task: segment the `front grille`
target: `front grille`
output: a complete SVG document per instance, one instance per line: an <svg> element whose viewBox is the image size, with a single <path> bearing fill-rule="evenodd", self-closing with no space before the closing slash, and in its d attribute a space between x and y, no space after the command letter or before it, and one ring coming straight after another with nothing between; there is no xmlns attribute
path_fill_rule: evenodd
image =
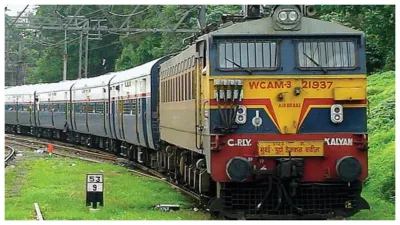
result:
<svg viewBox="0 0 400 225"><path fill-rule="evenodd" d="M311 184L301 184L297 187L295 196L291 198L291 192L286 188L288 196L292 200L292 205L285 199L283 191L279 195L278 185L272 185L272 189L267 198L258 210L257 205L261 202L267 193L268 188L268 184L252 183L224 183L221 187L221 199L223 200L226 210L233 212L243 212L247 214L289 215L298 214L308 215L313 214L327 214L336 211L340 211L346 208L346 206L356 207L356 200L361 191L360 185L351 185L350 187L346 184L329 183ZM278 200L281 195L281 201ZM302 209L299 212L298 208Z"/></svg>

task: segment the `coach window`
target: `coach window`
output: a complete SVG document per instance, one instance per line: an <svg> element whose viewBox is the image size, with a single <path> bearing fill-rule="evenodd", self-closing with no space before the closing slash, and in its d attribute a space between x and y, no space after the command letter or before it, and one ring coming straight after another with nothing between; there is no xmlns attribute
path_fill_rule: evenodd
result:
<svg viewBox="0 0 400 225"><path fill-rule="evenodd" d="M170 78L169 83L169 92L168 90L169 94L168 92L169 98L169 102L172 102L173 100L173 80L174 82L173 78Z"/></svg>
<svg viewBox="0 0 400 225"><path fill-rule="evenodd" d="M103 114L104 112L104 103L100 102L96 102L98 103L95 103L95 113Z"/></svg>
<svg viewBox="0 0 400 225"><path fill-rule="evenodd" d="M60 112L64 112L65 110L65 104L64 103L60 103L59 106L59 110Z"/></svg>
<svg viewBox="0 0 400 225"><path fill-rule="evenodd" d="M168 94L167 96L168 90L168 80L165 80L164 83L164 102L168 102Z"/></svg>
<svg viewBox="0 0 400 225"><path fill-rule="evenodd" d="M175 100L176 91L175 87L175 83L176 79L175 78L177 77L172 77L171 82L171 102L174 102Z"/></svg>
<svg viewBox="0 0 400 225"><path fill-rule="evenodd" d="M177 97L179 97L178 82L178 76L175 76L174 79L175 80L174 85L174 93L175 91L174 101L177 102L179 98Z"/></svg>
<svg viewBox="0 0 400 225"><path fill-rule="evenodd" d="M184 77L185 75L185 100L189 100L189 80L188 73L185 73Z"/></svg>
<svg viewBox="0 0 400 225"><path fill-rule="evenodd" d="M182 92L182 100L183 102L186 98L186 81L184 72L181 76L182 80L181 82Z"/></svg>
<svg viewBox="0 0 400 225"><path fill-rule="evenodd" d="M179 87L178 85L179 91L179 101L182 101L183 97L183 93L182 82L183 84L182 80L183 82L182 75L179 75Z"/></svg>
<svg viewBox="0 0 400 225"><path fill-rule="evenodd" d="M178 86L179 88L178 84L179 86L178 77L177 75L175 78L175 88L174 86L175 94L175 102L179 101L179 91Z"/></svg>
<svg viewBox="0 0 400 225"><path fill-rule="evenodd" d="M128 100L123 101L123 114L131 114L131 100L127 99Z"/></svg>
<svg viewBox="0 0 400 225"><path fill-rule="evenodd" d="M192 99L195 99L196 97L196 83L197 85L195 70L192 70Z"/></svg>
<svg viewBox="0 0 400 225"><path fill-rule="evenodd" d="M165 84L164 80L161 81L160 90L160 98L161 96L160 101L163 102L164 102L165 91L164 82Z"/></svg>
<svg viewBox="0 0 400 225"><path fill-rule="evenodd" d="M188 75L188 99L191 100L192 98L192 85L191 87L192 81L191 73L189 70Z"/></svg>
<svg viewBox="0 0 400 225"><path fill-rule="evenodd" d="M170 102L173 102L174 100L174 93L173 89L174 79L173 76L170 80L170 86L169 93L170 97L168 98L170 98Z"/></svg>
<svg viewBox="0 0 400 225"><path fill-rule="evenodd" d="M176 90L177 88L177 97L176 101L179 102L180 100L180 91L181 93L180 84L180 76L177 76L176 80L177 78Z"/></svg>
<svg viewBox="0 0 400 225"><path fill-rule="evenodd" d="M166 80L164 80L163 83L163 93L162 91L163 95L163 102L166 102Z"/></svg>
<svg viewBox="0 0 400 225"><path fill-rule="evenodd" d="M182 101L183 95L182 80L183 82L182 76L180 73L179 78L179 86L178 86L180 94L179 101Z"/></svg>
<svg viewBox="0 0 400 225"><path fill-rule="evenodd" d="M59 110L59 103L53 103L52 106L52 111L54 112L58 112Z"/></svg>
<svg viewBox="0 0 400 225"><path fill-rule="evenodd" d="M168 80L165 80L164 83L164 102L168 102L168 94L167 96L168 90Z"/></svg>
<svg viewBox="0 0 400 225"><path fill-rule="evenodd" d="M165 80L164 83L164 95L163 99L164 97L164 102L167 102L168 101L167 96L168 90L167 86L168 84L168 80Z"/></svg>
<svg viewBox="0 0 400 225"><path fill-rule="evenodd" d="M166 82L166 102L169 102L169 89L170 91L169 84L169 78Z"/></svg>
<svg viewBox="0 0 400 225"><path fill-rule="evenodd" d="M164 94L164 100L165 98L164 102L168 102L168 80L165 80L164 85L165 89Z"/></svg>
<svg viewBox="0 0 400 225"><path fill-rule="evenodd" d="M183 74L182 74L178 77L180 77L180 82L179 86L180 92L180 101L183 101L184 99L184 91L183 84L184 80L183 78Z"/></svg>

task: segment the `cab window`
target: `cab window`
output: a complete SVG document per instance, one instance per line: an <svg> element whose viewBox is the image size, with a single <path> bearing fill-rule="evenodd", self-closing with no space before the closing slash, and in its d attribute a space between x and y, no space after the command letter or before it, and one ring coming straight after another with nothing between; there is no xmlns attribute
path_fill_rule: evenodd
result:
<svg viewBox="0 0 400 225"><path fill-rule="evenodd" d="M218 61L219 69L226 70L226 69L233 70L239 70L244 68L253 69L259 69L274 70L279 67L279 45L277 41L265 40L225 40L217 42L218 48L217 47L218 54Z"/></svg>

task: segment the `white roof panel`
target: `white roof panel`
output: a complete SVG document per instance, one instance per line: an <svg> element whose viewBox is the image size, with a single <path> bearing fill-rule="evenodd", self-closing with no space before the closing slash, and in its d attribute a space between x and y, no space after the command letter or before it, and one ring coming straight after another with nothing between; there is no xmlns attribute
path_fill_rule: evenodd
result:
<svg viewBox="0 0 400 225"><path fill-rule="evenodd" d="M144 64L127 70L116 72L114 72L118 75L116 76L112 79L111 84L119 83L124 81L143 76L148 75L152 72L151 71L152 67L162 58L159 58L157 59Z"/></svg>
<svg viewBox="0 0 400 225"><path fill-rule="evenodd" d="M43 85L38 91L37 89L37 93L58 92L56 91L69 91L71 87L76 81L74 80L70 80L66 81L62 81L57 83L51 83L43 84Z"/></svg>
<svg viewBox="0 0 400 225"><path fill-rule="evenodd" d="M26 85L10 87L6 89L5 90L5 95L25 94L34 94L34 93L38 88L41 85L39 84L35 84L31 85Z"/></svg>
<svg viewBox="0 0 400 225"><path fill-rule="evenodd" d="M75 90L85 88L95 87L102 86L106 86L112 77L116 75L116 73L112 72L114 73L109 73L104 75L98 76L97 77L87 78L76 80L75 84L72 89L73 90Z"/></svg>

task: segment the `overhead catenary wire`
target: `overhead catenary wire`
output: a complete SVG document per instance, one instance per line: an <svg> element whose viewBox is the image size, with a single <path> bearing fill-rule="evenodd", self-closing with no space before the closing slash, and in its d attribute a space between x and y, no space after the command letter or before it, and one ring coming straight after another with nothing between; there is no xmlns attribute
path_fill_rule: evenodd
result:
<svg viewBox="0 0 400 225"><path fill-rule="evenodd" d="M115 16L124 17L129 17L138 15L142 13L143 13L148 10L151 6L147 6L144 10L134 13L130 14L119 14L111 12L113 6L111 6L111 8L109 12L108 13Z"/></svg>

